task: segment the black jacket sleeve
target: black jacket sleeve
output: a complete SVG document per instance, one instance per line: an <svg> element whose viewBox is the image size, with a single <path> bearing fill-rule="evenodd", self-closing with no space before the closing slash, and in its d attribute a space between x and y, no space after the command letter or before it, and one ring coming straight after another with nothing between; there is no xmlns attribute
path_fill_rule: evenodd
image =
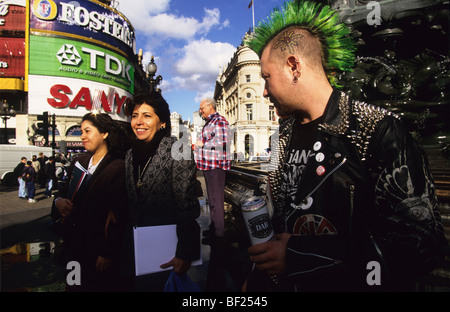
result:
<svg viewBox="0 0 450 312"><path fill-rule="evenodd" d="M195 180L196 166L192 156L190 160L176 160L173 162L172 173L173 188L177 204L179 208L177 218L177 230L178 242L176 252L176 257L185 260L195 260L200 258L200 228L196 220L200 214L200 208L198 200L196 196L195 187Z"/></svg>
<svg viewBox="0 0 450 312"><path fill-rule="evenodd" d="M377 210L372 212L372 217L371 227L374 240L380 251L385 263L387 271L394 280L428 272L436 267L443 260L448 249L448 243L445 238L437 201L433 179L429 170L427 156L423 149L407 131L400 121L394 118L387 118L380 123L379 128L371 143L371 158L370 169L375 185L375 206Z"/></svg>

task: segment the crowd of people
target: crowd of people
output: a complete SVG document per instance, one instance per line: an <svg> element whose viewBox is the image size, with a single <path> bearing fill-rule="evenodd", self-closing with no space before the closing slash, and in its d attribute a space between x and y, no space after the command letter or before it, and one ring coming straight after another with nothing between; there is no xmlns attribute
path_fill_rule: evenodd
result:
<svg viewBox="0 0 450 312"><path fill-rule="evenodd" d="M335 72L352 70L355 46L345 25L340 22L331 8L310 1L297 0L288 2L259 25L245 43L260 56L261 75L265 82L264 95L274 104L280 119L280 133L276 151L272 151L266 198L273 206L271 219L277 239L248 247L249 270L245 273L242 291L332 291L373 289L367 279L367 264L373 261L379 263L382 282L376 290L410 290L412 279L439 266L448 252L433 182L425 152L406 130L400 118L386 110L353 100L337 87ZM62 183L54 198L52 210L55 226L64 239L61 262L78 261L83 271L83 283L67 286L72 291L162 291L172 269L175 274L183 275L200 256L199 202L196 193L196 173L198 169L204 174L210 211L210 224L207 237L212 250L205 291L224 291L225 287L224 190L231 157L227 154L229 123L217 111L213 98L200 101L199 113L206 122L200 138L189 151L182 151L170 134L171 130L169 105L158 91L135 94L126 111L132 119L128 129L117 123L107 114L86 113L81 122L81 140L88 153L73 160L68 169L67 182ZM137 277L133 232L136 227L158 226L176 224L177 242L175 256L161 264L161 272ZM37 181L46 187L45 196L52 196L57 178L52 156L46 161L40 156L32 161L22 160L17 169L20 186L19 197L35 198L33 184ZM25 181L23 173L32 177ZM300 153L309 157L294 157Z"/></svg>
<svg viewBox="0 0 450 312"><path fill-rule="evenodd" d="M19 185L18 197L22 199L28 199L28 203L35 203L36 188L45 188L43 195L44 198L54 197L52 193L56 191L64 185L67 179L67 165L68 161L59 153L55 156L48 157L40 151L39 156L33 155L31 160L27 160L27 157L22 157L19 163L15 168L13 172L18 181ZM60 162L60 166L56 169L56 161Z"/></svg>

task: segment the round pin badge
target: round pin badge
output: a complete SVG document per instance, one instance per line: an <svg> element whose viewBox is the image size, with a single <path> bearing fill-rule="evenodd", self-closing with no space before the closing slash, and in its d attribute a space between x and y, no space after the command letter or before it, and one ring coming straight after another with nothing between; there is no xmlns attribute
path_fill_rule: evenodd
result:
<svg viewBox="0 0 450 312"><path fill-rule="evenodd" d="M317 151L321 148L321 144L322 145L320 141L317 141L313 146L313 150L316 151Z"/></svg>
<svg viewBox="0 0 450 312"><path fill-rule="evenodd" d="M315 158L317 162L321 162L323 161L325 157L323 153L320 152L316 154Z"/></svg>
<svg viewBox="0 0 450 312"><path fill-rule="evenodd" d="M302 210L306 210L310 208L313 202L313 198L311 197L309 197L303 201L300 205L300 207Z"/></svg>
<svg viewBox="0 0 450 312"><path fill-rule="evenodd" d="M326 172L324 171L326 171L324 166L318 166L316 170L317 175L321 176L322 175Z"/></svg>

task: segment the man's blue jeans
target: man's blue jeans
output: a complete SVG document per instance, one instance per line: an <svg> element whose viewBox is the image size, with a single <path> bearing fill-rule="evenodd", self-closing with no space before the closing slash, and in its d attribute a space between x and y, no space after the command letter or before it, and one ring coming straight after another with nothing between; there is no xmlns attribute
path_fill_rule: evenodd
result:
<svg viewBox="0 0 450 312"><path fill-rule="evenodd" d="M19 189L18 194L19 198L26 198L26 184L24 180L23 182L23 179L19 177L18 179L19 185Z"/></svg>

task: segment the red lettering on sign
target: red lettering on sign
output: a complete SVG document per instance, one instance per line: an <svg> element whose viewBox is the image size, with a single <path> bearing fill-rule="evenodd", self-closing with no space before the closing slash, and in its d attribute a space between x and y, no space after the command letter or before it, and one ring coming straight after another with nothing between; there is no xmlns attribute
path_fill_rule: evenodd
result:
<svg viewBox="0 0 450 312"><path fill-rule="evenodd" d="M92 109L92 105L89 88L83 87L82 87L72 101L69 106L71 108L76 108L79 106L84 106L87 110L91 110Z"/></svg>
<svg viewBox="0 0 450 312"><path fill-rule="evenodd" d="M47 98L47 102L52 106L56 108L63 108L67 107L75 109L80 106L84 106L88 111L92 110L92 101L90 89L86 87L82 87L71 101L68 95L72 94L72 90L68 86L60 84L55 84L50 89L50 93L53 98ZM114 100L115 100L117 107L117 114L120 114L125 103L131 99L125 95L121 97L118 93L114 93L114 99L111 99L112 103L108 100L108 97L104 91L101 91L101 102L104 112L112 112L114 105Z"/></svg>
<svg viewBox="0 0 450 312"><path fill-rule="evenodd" d="M117 104L117 113L120 114L122 107L127 100L128 98L126 96L122 96L120 99L120 97L117 93L113 94L115 95L115 100Z"/></svg>
<svg viewBox="0 0 450 312"><path fill-rule="evenodd" d="M69 104L70 100L68 96L66 95L71 93L71 89L67 86L58 84L53 86L50 89L50 94L55 98L48 98L47 101L51 106L58 108L63 108L67 106ZM59 101L55 100L57 99L61 100Z"/></svg>
<svg viewBox="0 0 450 312"><path fill-rule="evenodd" d="M104 91L102 91L101 100L102 106L105 112L111 112L111 109L112 105L110 104Z"/></svg>

